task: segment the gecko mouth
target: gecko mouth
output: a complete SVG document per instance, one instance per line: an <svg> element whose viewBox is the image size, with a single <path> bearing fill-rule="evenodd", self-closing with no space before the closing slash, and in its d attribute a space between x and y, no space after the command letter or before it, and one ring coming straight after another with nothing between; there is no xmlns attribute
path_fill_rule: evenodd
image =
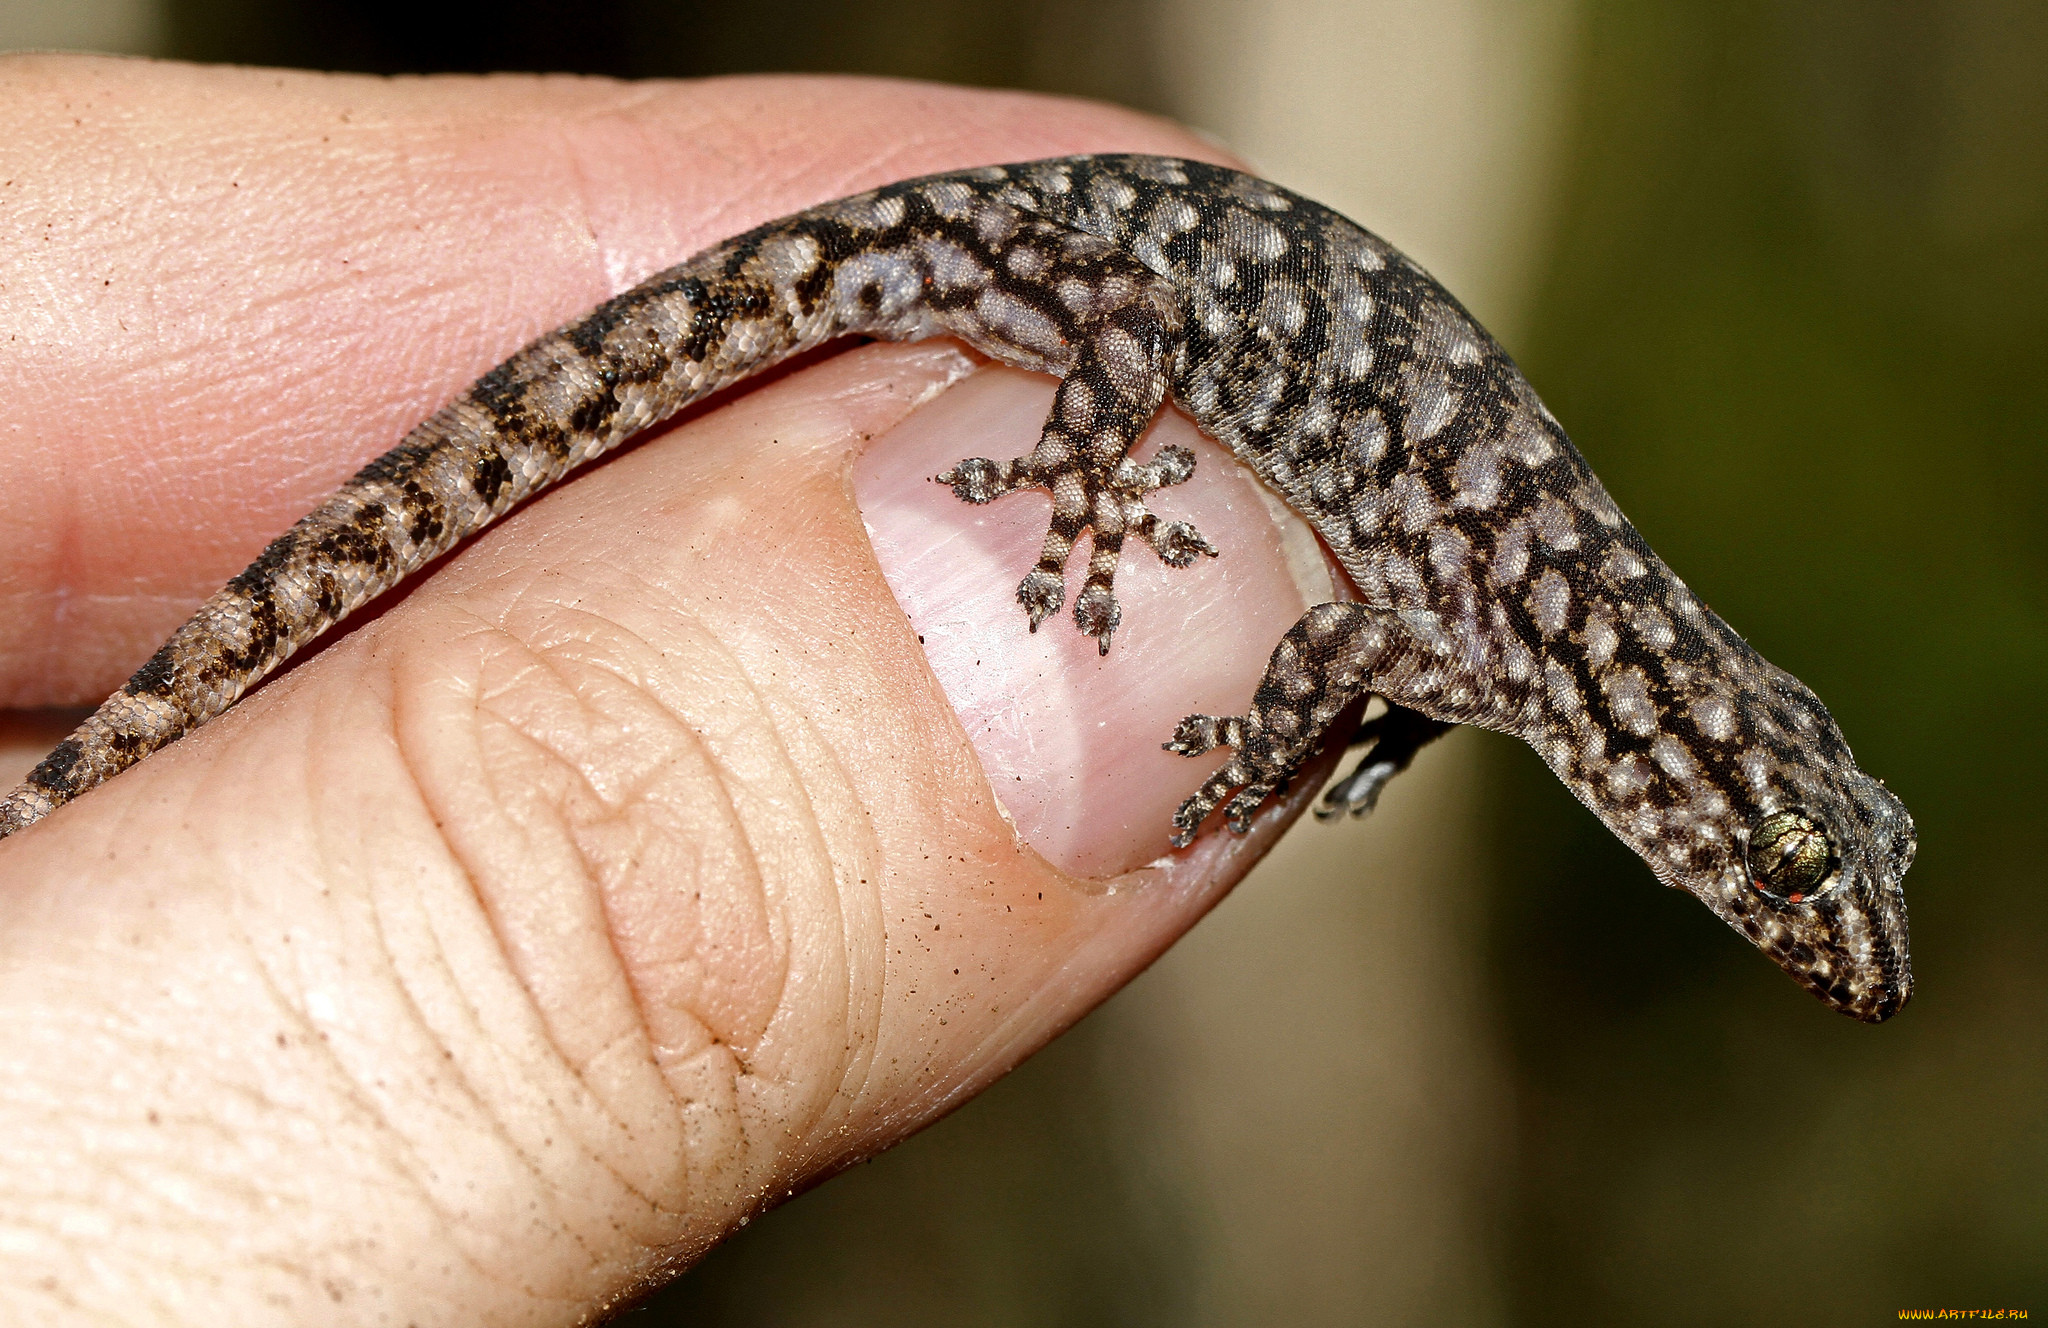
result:
<svg viewBox="0 0 2048 1328"><path fill-rule="evenodd" d="M1820 972L1803 972L1787 964L1788 971L1798 980L1833 1009L1870 1024L1882 1023L1900 1011L1910 1001L1912 986L1910 975L1884 976L1871 985L1859 989L1832 978L1824 978Z"/></svg>
<svg viewBox="0 0 2048 1328"><path fill-rule="evenodd" d="M1892 946L1868 916L1853 907L1822 905L1810 908L1805 917L1781 917L1764 920L1757 939L1761 948L1794 978L1832 1008L1866 1023L1882 1023L1904 1007L1912 995L1912 977L1901 947Z"/></svg>
<svg viewBox="0 0 2048 1328"><path fill-rule="evenodd" d="M1881 1023L1898 1013L1911 999L1913 983L1905 946L1903 917L1886 910L1883 898L1873 901L1863 897L1867 883L1852 879L1828 890L1822 898L1802 905L1777 900L1733 883L1723 893L1724 918L1789 975L1831 1008L1865 1023Z"/></svg>

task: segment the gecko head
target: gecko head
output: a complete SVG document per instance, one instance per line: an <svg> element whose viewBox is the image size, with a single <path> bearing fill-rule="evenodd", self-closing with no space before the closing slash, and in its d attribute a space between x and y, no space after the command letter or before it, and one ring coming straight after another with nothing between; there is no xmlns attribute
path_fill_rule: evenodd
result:
<svg viewBox="0 0 2048 1328"><path fill-rule="evenodd" d="M1913 821L1901 802L1879 781L1859 769L1826 707L1800 681L1751 653L1745 667L1720 681L1736 719L1737 739L1704 766L1726 805L1718 849L1676 880L1830 1007L1869 1023L1882 1022L1904 1006L1912 990L1906 911L1901 881L1917 850Z"/></svg>
<svg viewBox="0 0 2048 1328"><path fill-rule="evenodd" d="M1800 771L1812 777L1786 779L1791 788L1770 787L1746 809L1748 819L1733 838L1738 851L1706 892L1693 889L1726 921L1828 1005L1865 1022L1882 1022L1904 1006L1912 991L1906 912L1901 881L1917 849L1913 823L1904 806L1877 780L1852 767L1840 772Z"/></svg>
<svg viewBox="0 0 2048 1328"><path fill-rule="evenodd" d="M1901 883L1917 848L1912 818L1884 784L1860 770L1823 704L1797 680L1758 657L1729 632L1730 651L1715 670L1703 670L1670 709L1644 760L1615 754L1595 773L1582 768L1574 787L1612 829L1642 856L1661 879L1694 895L1830 1007L1867 1022L1882 1022L1906 1005L1912 990L1906 911Z"/></svg>

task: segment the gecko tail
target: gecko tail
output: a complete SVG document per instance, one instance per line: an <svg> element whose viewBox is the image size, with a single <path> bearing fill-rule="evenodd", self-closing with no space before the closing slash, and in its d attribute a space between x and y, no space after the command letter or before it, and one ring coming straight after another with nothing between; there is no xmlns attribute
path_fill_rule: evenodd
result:
<svg viewBox="0 0 2048 1328"><path fill-rule="evenodd" d="M40 820L72 798L80 790L73 784L73 773L80 767L88 739L83 736L86 727L82 726L48 754L0 804L0 838L4 838Z"/></svg>
<svg viewBox="0 0 2048 1328"><path fill-rule="evenodd" d="M4 838L33 823L49 812L50 806L43 805L44 800L38 796L39 790L31 783L24 783L11 792L4 801L0 801L0 838Z"/></svg>
<svg viewBox="0 0 2048 1328"><path fill-rule="evenodd" d="M125 685L57 745L0 804L0 840L19 831L176 739L200 721L155 691L164 669L165 651L161 651Z"/></svg>

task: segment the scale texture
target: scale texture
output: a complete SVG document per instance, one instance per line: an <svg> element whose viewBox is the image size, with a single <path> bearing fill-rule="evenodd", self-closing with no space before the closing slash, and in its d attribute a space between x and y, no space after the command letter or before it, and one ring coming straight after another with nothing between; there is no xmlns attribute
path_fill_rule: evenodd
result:
<svg viewBox="0 0 2048 1328"><path fill-rule="evenodd" d="M846 334L903 340L952 335L997 360L1062 379L1040 442L1028 457L967 460L937 478L972 503L1035 487L1054 499L1041 555L1018 589L1033 629L1067 602L1067 561L1085 533L1091 553L1071 614L1106 653L1120 620L1114 576L1128 537L1176 567L1219 552L1195 530L1149 511L1151 494L1187 478L1194 461L1178 448L1139 464L1127 452L1167 400L1236 454L1312 525L1349 575L1356 597L1312 608L1281 641L1243 716L1188 716L1167 746L1188 756L1225 746L1232 755L1177 811L1172 840L1184 845L1215 810L1238 829L1330 739L1373 743L1356 773L1330 790L1327 811L1365 811L1418 747L1456 723L1519 736L1667 884L1687 889L1832 1007L1873 1022L1897 1012L1912 990L1901 880L1916 850L1911 817L1878 781L1861 772L1825 707L1699 602L1627 522L1508 356L1432 278L1386 243L1324 207L1248 175L1192 161L1097 155L970 170L898 183L761 226L651 278L497 366L295 525L218 593L0 805L0 837L17 831L212 717L347 614L518 504L678 409L807 349ZM1392 707L1365 728L1335 729L1370 694Z"/></svg>

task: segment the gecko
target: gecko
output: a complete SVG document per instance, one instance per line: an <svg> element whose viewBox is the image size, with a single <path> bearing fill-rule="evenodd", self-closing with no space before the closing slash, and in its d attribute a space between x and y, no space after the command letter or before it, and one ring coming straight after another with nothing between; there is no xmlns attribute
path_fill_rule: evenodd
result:
<svg viewBox="0 0 2048 1328"><path fill-rule="evenodd" d="M1026 457L966 459L935 478L972 504L1035 488L1052 496L1048 531L1016 594L1033 631L1067 603L1067 564L1085 534L1090 547L1071 619L1106 655L1122 618L1114 577L1130 538L1174 568L1220 554L1192 525L1153 513L1154 495L1189 478L1195 459L1178 446L1133 460L1138 437L1170 401L1312 526L1350 583L1344 599L1312 606L1277 645L1241 716L1188 715L1164 747L1189 757L1224 748L1230 755L1176 810L1169 839L1185 847L1214 812L1237 832L1332 739L1367 747L1356 769L1325 792L1319 815L1363 814L1423 745L1460 723L1519 737L1664 883L1688 891L1830 1007L1871 1023L1896 1014L1912 990L1902 878L1917 851L1912 817L1881 782L1861 771L1826 707L1703 605L1627 521L1505 350L1419 265L1337 212L1254 176L1193 160L1095 154L964 170L902 181L763 224L651 277L495 366L261 551L0 803L0 838L15 833L216 715L347 615L518 505L685 406L831 339L954 337L994 360L1060 380L1041 438ZM1374 696L1387 707L1362 724L1357 704Z"/></svg>

